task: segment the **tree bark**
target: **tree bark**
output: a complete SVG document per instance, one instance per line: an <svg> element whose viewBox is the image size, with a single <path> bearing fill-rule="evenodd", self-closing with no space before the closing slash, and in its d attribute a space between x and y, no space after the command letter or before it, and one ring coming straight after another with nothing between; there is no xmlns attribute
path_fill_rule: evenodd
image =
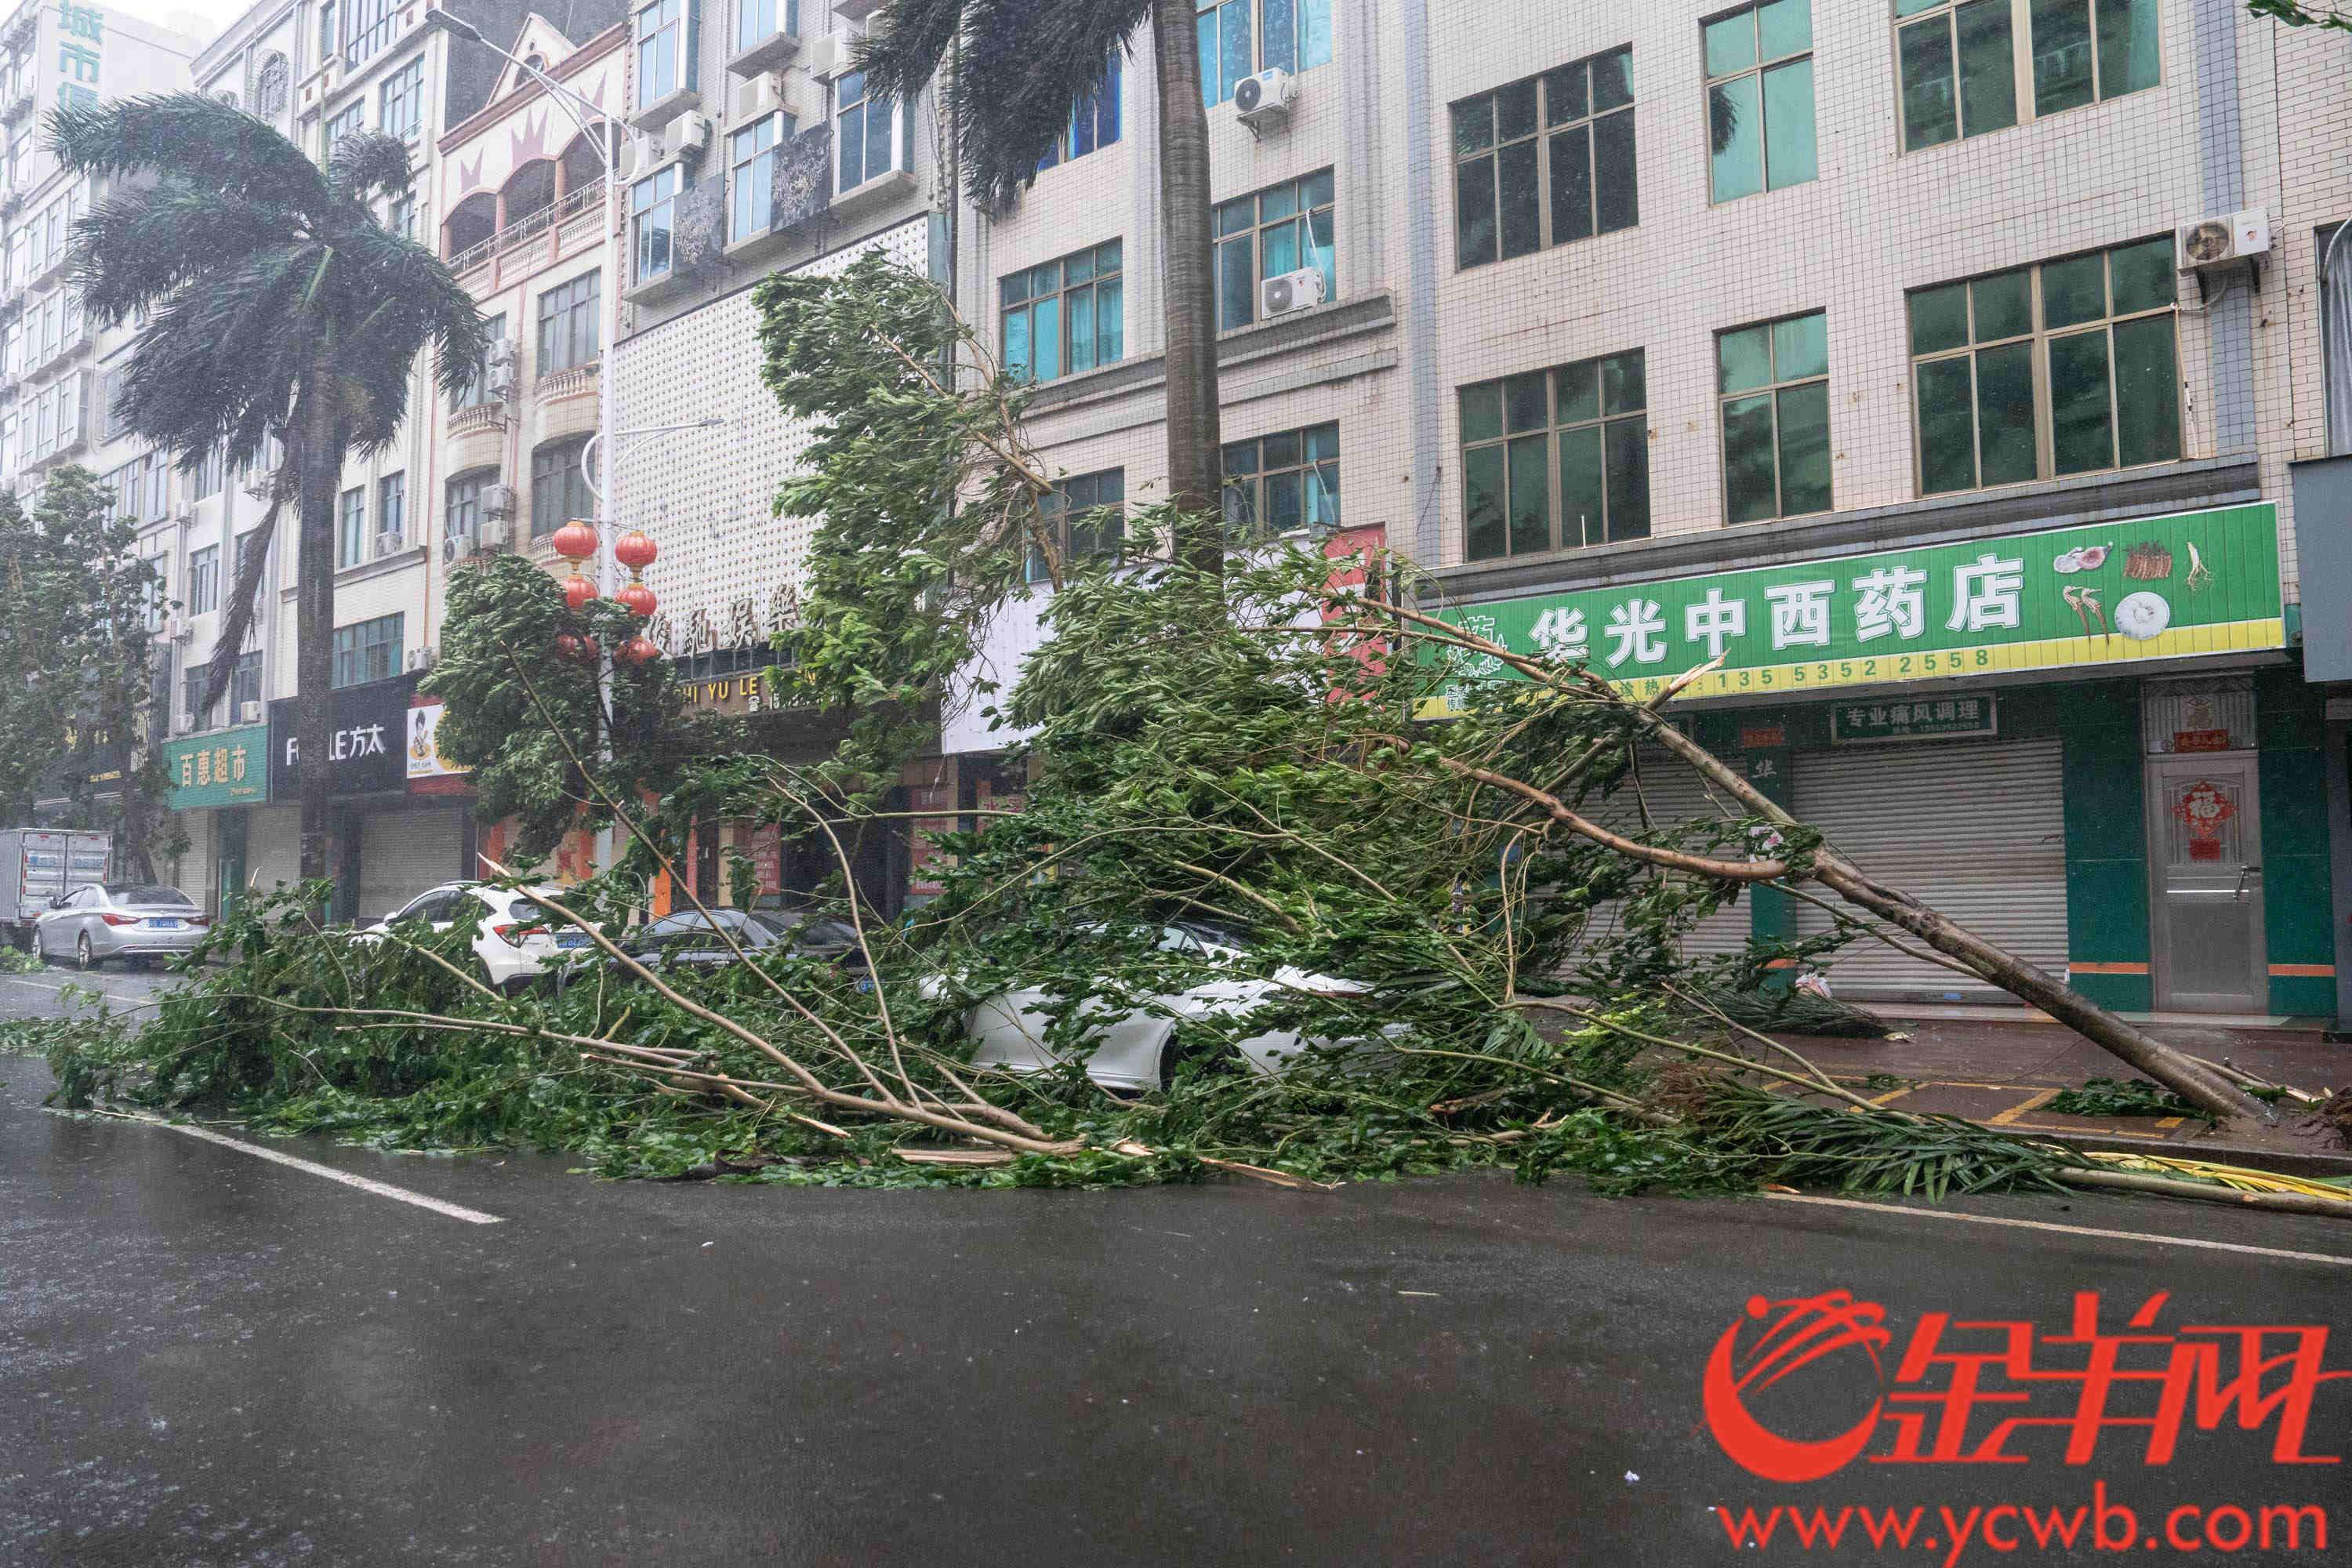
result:
<svg viewBox="0 0 2352 1568"><path fill-rule="evenodd" d="M1160 207L1164 246L1165 397L1169 499L1184 513L1173 545L1178 558L1213 578L1223 572L1222 479L1211 176L1195 7L1162 0L1154 6L1154 58L1160 104Z"/></svg>
<svg viewBox="0 0 2352 1568"><path fill-rule="evenodd" d="M331 365L323 353L315 361L300 395L296 424L301 434L299 539L297 561L297 739L299 764L299 875L306 882L330 876L332 707L331 703L335 555L334 507L341 473L341 448L337 441Z"/></svg>

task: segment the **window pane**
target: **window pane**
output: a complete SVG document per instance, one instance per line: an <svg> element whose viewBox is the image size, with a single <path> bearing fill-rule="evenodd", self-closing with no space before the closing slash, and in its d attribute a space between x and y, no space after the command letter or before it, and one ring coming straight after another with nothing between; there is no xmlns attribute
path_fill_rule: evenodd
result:
<svg viewBox="0 0 2352 1568"><path fill-rule="evenodd" d="M2154 86L2159 81L2157 0L2098 0L2098 96L2105 99Z"/></svg>
<svg viewBox="0 0 2352 1568"><path fill-rule="evenodd" d="M1508 378L1503 383L1508 428L1513 433L1541 429L1550 422L1547 404L1547 377L1541 373L1530 373Z"/></svg>
<svg viewBox="0 0 2352 1568"><path fill-rule="evenodd" d="M2016 121L2015 73L2009 0L1976 0L1956 11L1964 134L1973 136L2012 126Z"/></svg>
<svg viewBox="0 0 2352 1568"><path fill-rule="evenodd" d="M1710 89L1711 200L1718 203L1754 194L1763 188L1763 148L1759 119L1759 81L1751 75Z"/></svg>
<svg viewBox="0 0 2352 1568"><path fill-rule="evenodd" d="M1058 296L1038 300L1032 307L1032 363L1034 378L1041 381L1052 379L1063 374L1061 352L1062 341L1060 302Z"/></svg>
<svg viewBox="0 0 2352 1568"><path fill-rule="evenodd" d="M1804 58L1763 73L1764 113L1766 127L1766 161L1769 188L1780 189L1815 179L1817 169L1811 59Z"/></svg>
<svg viewBox="0 0 2352 1568"><path fill-rule="evenodd" d="M1974 339L1978 343L2024 335L2032 331L2031 270L2021 269L1979 279L1969 285L1975 317Z"/></svg>
<svg viewBox="0 0 2352 1568"><path fill-rule="evenodd" d="M1489 383L1462 390L1459 395L1461 435L1465 443L1493 438L1502 434L1501 395L1498 384Z"/></svg>
<svg viewBox="0 0 2352 1568"><path fill-rule="evenodd" d="M1549 506L1549 437L1539 435L1515 439L1508 443L1510 488L1510 547L1513 554L1539 552L1551 548Z"/></svg>
<svg viewBox="0 0 2352 1568"><path fill-rule="evenodd" d="M1631 113L1616 113L1595 121L1592 127L1595 165L1597 230L1607 233L1636 226L1639 217L1634 149L1634 116Z"/></svg>
<svg viewBox="0 0 2352 1568"><path fill-rule="evenodd" d="M1264 26L1260 67L1266 69L1278 68L1296 73L1296 44L1297 27L1293 0L1263 0L1263 17Z"/></svg>
<svg viewBox="0 0 2352 1568"><path fill-rule="evenodd" d="M1507 544L1504 517L1505 453L1500 444L1466 450L1464 460L1465 489L1465 556L1471 560L1493 559L1506 554Z"/></svg>
<svg viewBox="0 0 2352 1568"><path fill-rule="evenodd" d="M1507 258L1534 252L1540 244L1539 214L1538 144L1533 140L1504 146L1497 154L1499 168L1501 255Z"/></svg>
<svg viewBox="0 0 2352 1568"><path fill-rule="evenodd" d="M2173 305L2176 297L2173 240L2160 238L2110 252L2115 314L2121 315Z"/></svg>
<svg viewBox="0 0 2352 1568"><path fill-rule="evenodd" d="M1591 177L1590 166L1591 127L1580 125L1550 138L1552 244L1562 244L1590 237L1593 233ZM1630 121L1631 116L1617 116L1621 119Z"/></svg>
<svg viewBox="0 0 2352 1568"><path fill-rule="evenodd" d="M1536 82L1531 79L1497 89L1495 95L1497 139L1504 142L1532 135L1538 127Z"/></svg>
<svg viewBox="0 0 2352 1568"><path fill-rule="evenodd" d="M1090 280L1094 274L1094 257L1092 252L1081 252L1067 258L1065 266L1066 279L1071 285Z"/></svg>
<svg viewBox="0 0 2352 1568"><path fill-rule="evenodd" d="M1916 356L1958 347L1969 342L1968 319L1968 286L1958 284L1916 291L1908 298L1910 352Z"/></svg>
<svg viewBox="0 0 2352 1568"><path fill-rule="evenodd" d="M1642 410L1646 407L1644 357L1637 351L1601 361L1601 393L1603 412L1613 415Z"/></svg>
<svg viewBox="0 0 2352 1568"><path fill-rule="evenodd" d="M1787 381L1827 374L1825 314L1816 313L1776 323L1771 327L1774 376L1777 380Z"/></svg>
<svg viewBox="0 0 2352 1568"><path fill-rule="evenodd" d="M1724 405L1723 420L1727 520L1733 523L1767 520L1777 513L1771 397L1764 395L1732 400Z"/></svg>
<svg viewBox="0 0 2352 1568"><path fill-rule="evenodd" d="M1219 68L1221 56L1218 39L1217 11L1211 9L1202 11L1197 19L1196 45L1201 64L1203 104L1213 105L1222 100L1223 93Z"/></svg>
<svg viewBox="0 0 2352 1568"><path fill-rule="evenodd" d="M1255 474L1257 468L1257 446L1255 440L1226 444L1222 450L1222 464L1223 471L1228 477Z"/></svg>
<svg viewBox="0 0 2352 1568"><path fill-rule="evenodd" d="M1593 110L1601 111L1631 104L1633 96L1631 79L1631 48L1626 47L1598 58L1591 62L1591 94Z"/></svg>
<svg viewBox="0 0 2352 1568"><path fill-rule="evenodd" d="M1613 542L1649 536L1649 510L1646 427L1641 419L1614 420L1606 426L1606 455L1609 510L1607 539Z"/></svg>
<svg viewBox="0 0 2352 1568"><path fill-rule="evenodd" d="M1123 279L1115 278L1097 287L1097 342L1098 359L1105 364L1115 363L1123 358Z"/></svg>
<svg viewBox="0 0 2352 1568"><path fill-rule="evenodd" d="M1581 64L1555 68L1543 78L1545 124L1554 126L1586 118L1591 110L1587 93L1587 68Z"/></svg>
<svg viewBox="0 0 2352 1568"><path fill-rule="evenodd" d="M1331 170L1327 169L1316 174L1307 176L1300 182L1299 202L1302 206L1311 208L1330 206L1334 200L1334 175Z"/></svg>
<svg viewBox="0 0 2352 1568"><path fill-rule="evenodd" d="M1916 370L1916 399L1920 447L1920 489L1926 496L1975 486L1975 445L1969 357L1958 357L1919 364Z"/></svg>
<svg viewBox="0 0 2352 1568"><path fill-rule="evenodd" d="M1955 141L1958 132L1948 20L1941 15L1901 29L1897 39L1901 80L1904 144L1908 151Z"/></svg>
<svg viewBox="0 0 2352 1568"><path fill-rule="evenodd" d="M842 112L837 118L836 132L839 142L839 189L849 190L864 182L863 116L854 111Z"/></svg>
<svg viewBox="0 0 2352 1568"><path fill-rule="evenodd" d="M1069 368L1073 373L1092 369L1097 363L1094 328L1095 315L1092 288L1073 290L1066 298L1069 326Z"/></svg>
<svg viewBox="0 0 2352 1568"><path fill-rule="evenodd" d="M1265 524L1270 531L1278 533L1299 528L1302 522L1301 475L1296 469L1268 476L1265 481Z"/></svg>
<svg viewBox="0 0 2352 1568"><path fill-rule="evenodd" d="M2031 480L2037 476L2032 343L2017 342L1979 352L1976 356L1976 392L1981 482L1987 486Z"/></svg>
<svg viewBox="0 0 2352 1568"><path fill-rule="evenodd" d="M1810 0L1772 0L1757 10L1760 58L1768 61L1811 48Z"/></svg>
<svg viewBox="0 0 2352 1568"><path fill-rule="evenodd" d="M1301 458L1298 435L1295 432L1264 437L1262 447L1264 467L1269 469L1296 467Z"/></svg>
<svg viewBox="0 0 2352 1568"><path fill-rule="evenodd" d="M1286 183L1259 194L1259 216L1260 223L1270 223L1294 215L1297 209L1297 190L1295 184Z"/></svg>
<svg viewBox="0 0 2352 1568"><path fill-rule="evenodd" d="M2045 329L2052 330L2099 319L2105 315L2105 256L2094 255L2045 265L2042 269Z"/></svg>
<svg viewBox="0 0 2352 1568"><path fill-rule="evenodd" d="M1559 423L1566 424L1596 418L1600 412L1598 362L1590 361L1560 368L1555 374L1558 415Z"/></svg>
<svg viewBox="0 0 2352 1568"><path fill-rule="evenodd" d="M1570 548L1602 542L1606 537L1606 517L1602 449L1603 427L1595 425L1560 432L1558 438L1561 543Z"/></svg>
<svg viewBox="0 0 2352 1568"><path fill-rule="evenodd" d="M1306 493L1307 520L1311 525L1326 528L1337 527L1340 522L1339 470L1335 455L1306 471Z"/></svg>
<svg viewBox="0 0 2352 1568"><path fill-rule="evenodd" d="M1221 73L1223 79L1221 99L1230 95L1234 84L1255 72L1251 37L1251 0L1231 0L1221 8L1223 57Z"/></svg>
<svg viewBox="0 0 2352 1568"><path fill-rule="evenodd" d="M1492 100L1490 94L1454 104L1452 108L1452 120L1455 157L1460 158L1480 152L1493 144Z"/></svg>
<svg viewBox="0 0 2352 1568"><path fill-rule="evenodd" d="M2093 93L2093 65L2089 0L2032 0L2031 23L2036 113L2046 115L2092 101Z"/></svg>
<svg viewBox="0 0 2352 1568"><path fill-rule="evenodd" d="M1328 208L1309 216L1307 220L1308 226L1308 253L1304 258L1305 262L1318 268L1323 277L1326 301L1335 300L1338 297L1336 273L1336 256L1333 235L1333 213Z"/></svg>
<svg viewBox="0 0 2352 1568"><path fill-rule="evenodd" d="M1490 153L1457 166L1456 177L1456 231L1457 266L1465 268L1496 260L1496 237L1494 159Z"/></svg>
<svg viewBox="0 0 2352 1568"><path fill-rule="evenodd" d="M2166 314L2116 324L2114 329L2118 462L2125 466L2174 459L2180 456L2179 404L2173 318Z"/></svg>
<svg viewBox="0 0 2352 1568"><path fill-rule="evenodd" d="M1329 0L1299 0L1299 68L1303 70L1328 63L1332 57L1332 35Z"/></svg>
<svg viewBox="0 0 2352 1568"><path fill-rule="evenodd" d="M2103 329L2052 340L2049 346L2054 468L2060 476L2114 466L2109 399L2107 335Z"/></svg>
<svg viewBox="0 0 2352 1568"><path fill-rule="evenodd" d="M1825 383L1780 392L1778 411L1782 514L1790 516L1829 510L1831 503L1831 456L1828 422L1828 390Z"/></svg>
<svg viewBox="0 0 2352 1568"><path fill-rule="evenodd" d="M1772 380L1769 328L1760 326L1721 334L1717 338L1719 391L1733 392L1769 384Z"/></svg>
<svg viewBox="0 0 2352 1568"><path fill-rule="evenodd" d="M1752 67L1756 62L1753 12L1744 12L1707 25L1704 30L1706 69L1710 78Z"/></svg>
<svg viewBox="0 0 2352 1568"><path fill-rule="evenodd" d="M1261 277L1271 278L1299 269L1301 263L1298 224L1295 221L1287 221L1262 230Z"/></svg>

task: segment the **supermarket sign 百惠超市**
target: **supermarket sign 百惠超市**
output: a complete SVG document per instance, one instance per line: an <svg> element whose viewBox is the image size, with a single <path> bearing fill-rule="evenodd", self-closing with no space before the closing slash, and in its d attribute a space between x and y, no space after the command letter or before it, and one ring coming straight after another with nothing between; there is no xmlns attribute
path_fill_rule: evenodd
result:
<svg viewBox="0 0 2352 1568"><path fill-rule="evenodd" d="M1836 687L1958 678L2277 648L2285 645L2274 505L2263 503L1452 607L1441 618L1517 653L1580 660L1636 700L1654 696L1671 679L1721 655L1724 666L1685 689L1689 700L1769 693L1792 696ZM1493 656L1454 654L1456 680L1420 706L1423 718L1454 714L1468 682L1518 678Z"/></svg>

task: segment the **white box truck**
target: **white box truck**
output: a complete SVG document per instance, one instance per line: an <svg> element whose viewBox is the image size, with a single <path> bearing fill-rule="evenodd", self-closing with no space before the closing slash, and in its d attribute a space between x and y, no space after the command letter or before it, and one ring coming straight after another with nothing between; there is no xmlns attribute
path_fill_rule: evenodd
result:
<svg viewBox="0 0 2352 1568"><path fill-rule="evenodd" d="M110 833L75 830L20 828L0 830L0 927L19 951L30 951L34 922L58 900L89 885L103 883L108 875L111 846Z"/></svg>

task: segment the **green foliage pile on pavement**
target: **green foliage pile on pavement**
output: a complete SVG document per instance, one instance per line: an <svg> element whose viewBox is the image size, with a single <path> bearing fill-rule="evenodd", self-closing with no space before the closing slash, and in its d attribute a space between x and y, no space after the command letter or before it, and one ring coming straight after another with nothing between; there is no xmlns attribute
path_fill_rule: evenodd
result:
<svg viewBox="0 0 2352 1568"><path fill-rule="evenodd" d="M2204 1111L2159 1085L2142 1079L2124 1080L2093 1077L2078 1087L2063 1089L2044 1108L2057 1114L2093 1117L2179 1117L2211 1120Z"/></svg>

